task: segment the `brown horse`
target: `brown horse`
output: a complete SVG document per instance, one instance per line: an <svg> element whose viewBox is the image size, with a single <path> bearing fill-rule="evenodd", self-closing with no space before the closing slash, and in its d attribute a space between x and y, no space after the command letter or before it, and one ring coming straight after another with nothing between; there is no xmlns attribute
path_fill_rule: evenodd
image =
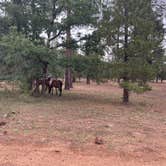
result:
<svg viewBox="0 0 166 166"><path fill-rule="evenodd" d="M38 79L34 80L32 84L33 84L33 92L37 93L41 93L40 92L39 88L40 89L39 87L42 86L42 92L46 91L44 92L46 92L48 88L49 91L50 83L51 78L44 78L42 79Z"/></svg>
<svg viewBox="0 0 166 166"><path fill-rule="evenodd" d="M55 87L56 91L56 95L58 95L58 93L57 88L59 91L59 96L63 95L62 94L62 90L63 82L60 80L55 79L51 79L49 83L49 95L51 92L53 96L53 90Z"/></svg>

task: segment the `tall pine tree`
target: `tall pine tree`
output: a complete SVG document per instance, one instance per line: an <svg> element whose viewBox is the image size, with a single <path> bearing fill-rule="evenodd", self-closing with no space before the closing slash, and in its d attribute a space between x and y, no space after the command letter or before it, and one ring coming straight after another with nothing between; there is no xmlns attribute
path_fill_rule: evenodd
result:
<svg viewBox="0 0 166 166"><path fill-rule="evenodd" d="M129 92L132 91L138 92L142 92L149 89L147 83L148 80L153 79L154 71L153 67L155 51L161 48L163 37L163 27L161 23L161 19L153 8L151 0L114 0L109 10L105 12L103 23L104 27L103 30L106 35L108 45L112 47L113 53L113 59L112 66L113 66L112 70L116 73L116 77L124 81L120 84L123 89L123 102L128 104L129 100ZM158 26L158 22L160 22L161 26Z"/></svg>

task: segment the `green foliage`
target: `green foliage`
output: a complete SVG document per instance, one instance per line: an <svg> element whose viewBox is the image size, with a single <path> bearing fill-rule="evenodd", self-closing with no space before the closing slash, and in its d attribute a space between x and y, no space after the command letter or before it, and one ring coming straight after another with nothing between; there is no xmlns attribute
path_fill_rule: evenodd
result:
<svg viewBox="0 0 166 166"><path fill-rule="evenodd" d="M155 64L160 63L159 67L161 64L160 62L163 55L161 45L163 40L164 32L161 18L157 12L152 9L151 5L151 1L147 0L138 0L134 1L130 0L116 0L112 2L113 4L108 11L105 11L104 19L102 23L101 30L102 34L106 37L108 45L114 48L113 49L112 75L112 76L117 78L126 79L132 83L134 82L134 84L140 81L145 82L154 78L156 70L155 69Z"/></svg>
<svg viewBox="0 0 166 166"><path fill-rule="evenodd" d="M77 55L72 56L69 61L68 57L63 56L65 57L60 58L59 64L61 64L64 68L69 67L71 67L74 74L77 75L81 75L82 77L86 77L87 75L93 80L94 80L99 83L103 81L105 79L109 79L110 74L109 72L110 64L108 62L104 62L100 57L101 56L92 55L94 56L86 56L75 54Z"/></svg>
<svg viewBox="0 0 166 166"><path fill-rule="evenodd" d="M127 82L124 82L120 83L120 86L123 88L128 89L128 91L130 91L134 92L138 94L144 93L144 92L152 90L152 88L147 84L142 83L138 82L137 83Z"/></svg>
<svg viewBox="0 0 166 166"><path fill-rule="evenodd" d="M123 101L128 103L129 91L133 91L137 93L140 93L151 89L146 86L148 81L154 79L157 72L161 71L160 69L163 63L162 56L163 58L163 50L162 45L164 34L162 19L161 14L158 10L155 10L154 6L152 7L152 0L113 0L111 5L104 9L104 16L100 28L101 33L106 39L108 45L112 48L113 54L113 60L111 64L111 68L112 70L111 75L113 78L124 79L120 86L124 88Z"/></svg>
<svg viewBox="0 0 166 166"><path fill-rule="evenodd" d="M89 24L91 25L96 23L96 18L95 20L94 16L98 11L97 12L97 7L93 1L85 0L76 0L78 1L72 0L64 0L61 2L63 7L64 11L69 11L69 13L68 17L64 18L64 22L66 26L64 27L72 26L90 25Z"/></svg>
<svg viewBox="0 0 166 166"><path fill-rule="evenodd" d="M30 86L33 79L41 77L42 75L43 62L49 62L51 65L55 60L56 62L56 56L52 56L55 55L49 49L45 47L40 45L36 45L31 41L23 35L17 32L13 29L10 34L3 37L2 38L0 42L0 47L2 51L0 57L2 61L4 70L2 70L6 72L0 74L5 75L10 75L10 78L13 79L19 80L20 82L24 84L28 84L28 86Z"/></svg>
<svg viewBox="0 0 166 166"><path fill-rule="evenodd" d="M104 79L114 78L123 79L125 83L121 86L131 91L142 92L147 90L146 83L156 77L165 78L164 52L162 47L162 43L164 34L162 19L161 14L159 10L155 10L151 0L115 0L109 1L110 5L107 6L105 1L95 0L42 0L19 0L15 1L4 1L0 3L0 9L4 14L0 15L0 61L1 79L11 79L18 80L29 88L32 79L41 77L45 74L49 74L56 77L63 77L65 68L71 67L73 74L80 75L87 77L100 83ZM72 35L72 29L81 27L91 27L95 29L92 34L83 36L79 33L76 40ZM103 57L107 46L112 50L111 54L112 58L112 62L105 62ZM76 50L82 50L83 54L79 56ZM99 18L99 12L102 12L103 18ZM16 28L11 31L9 30L14 26ZM48 73L44 72L44 69L48 69Z"/></svg>

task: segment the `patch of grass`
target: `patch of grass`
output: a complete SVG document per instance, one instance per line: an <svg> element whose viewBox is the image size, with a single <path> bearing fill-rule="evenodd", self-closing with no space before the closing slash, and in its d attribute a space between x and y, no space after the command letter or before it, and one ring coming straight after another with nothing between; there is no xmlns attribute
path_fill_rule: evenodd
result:
<svg viewBox="0 0 166 166"><path fill-rule="evenodd" d="M65 90L62 97L60 97L47 95L38 97L33 97L26 94L22 94L18 92L13 93L11 92L0 92L0 115L1 117L6 113L19 110L20 114L16 115L15 120L9 119L9 124L3 129L10 131L10 134L34 135L34 137L39 139L43 136L62 139L80 144L84 144L88 142L94 142L94 138L97 136L102 137L106 145L112 149L116 149L122 146L124 147L128 144L135 144L140 143L138 139L134 138L130 135L128 133L143 131L147 126L151 126L153 133L157 132L158 136L164 137L163 135L165 127L165 121L166 117L165 113L156 112L150 112L156 104L157 104L159 110L161 105L165 107L166 102L162 102L163 98L158 95L156 101L148 98L144 99L144 96L132 95L131 98L131 102L127 105L123 105L121 102L121 91L119 87L106 84L99 86L92 85L88 86L84 84L76 84L74 89L69 92ZM150 145L156 138L152 135L152 131L150 131L151 139L147 140ZM145 95L152 97L154 93L151 92ZM156 124L158 124L161 130L157 130ZM158 89L154 92L158 94ZM160 100L160 104L157 103ZM162 93L164 93L163 89Z"/></svg>

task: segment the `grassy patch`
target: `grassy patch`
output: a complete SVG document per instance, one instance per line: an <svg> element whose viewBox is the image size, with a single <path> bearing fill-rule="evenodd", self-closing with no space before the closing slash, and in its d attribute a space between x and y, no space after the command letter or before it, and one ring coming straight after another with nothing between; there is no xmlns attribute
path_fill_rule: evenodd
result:
<svg viewBox="0 0 166 166"><path fill-rule="evenodd" d="M140 139L132 136L134 135L140 137L145 135L145 138L141 138L141 140L149 145L154 142L160 145L160 141L157 140L154 133L157 133L159 139L164 138L165 124L166 114L162 109L166 107L166 104L163 100L164 90L162 91L158 88L151 92L149 92L144 96L131 94L131 103L127 105L123 105L120 99L122 92L118 86L113 86L108 84L104 84L100 86L93 85L89 86L81 83L82 84L76 84L74 89L69 92L65 90L62 97L45 95L44 97L34 97L24 94L18 92L0 91L0 117L3 118L4 114L15 111L17 114L5 119L9 123L4 127L0 129L2 133L5 129L11 134L20 134L34 137L41 140L42 136L53 139L57 138L62 139L80 144L93 143L96 136L102 137L106 145L112 149L116 149L127 146L131 144L134 146L139 144ZM146 133L152 139L146 140ZM159 93L160 91L160 95L154 96L154 94ZM154 112L154 110L159 110L159 112ZM144 131L150 128L152 130Z"/></svg>

